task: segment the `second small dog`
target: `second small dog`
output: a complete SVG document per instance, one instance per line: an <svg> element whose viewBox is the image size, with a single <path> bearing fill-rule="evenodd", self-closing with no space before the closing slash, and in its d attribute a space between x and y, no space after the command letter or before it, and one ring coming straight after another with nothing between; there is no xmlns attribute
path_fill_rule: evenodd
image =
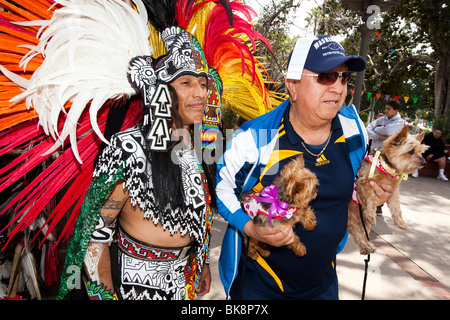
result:
<svg viewBox="0 0 450 320"><path fill-rule="evenodd" d="M370 227L376 225L376 216L377 198L374 189L368 184L371 180L375 181L378 185L387 184L392 185L394 189L392 197L387 202L394 224L401 229L406 230L407 227L402 217L400 202L399 187L403 177L414 172L426 164L421 154L429 147L420 143L425 134L413 135L408 135L407 127L404 127L401 131L385 140L381 149L378 154L370 155L363 160L358 171L358 177L356 181L356 188L359 202L362 208L362 214L367 232L370 232ZM375 252L375 248L367 239L360 217L358 205L351 201L349 203L348 231L359 248L361 254L367 254Z"/></svg>
<svg viewBox="0 0 450 320"><path fill-rule="evenodd" d="M256 200L259 194L249 192L241 195L240 200L244 210L252 217L255 224L264 226L268 228L273 227L283 231L285 227L291 227L300 222L306 230L313 230L316 225L316 218L314 213L308 205L310 201L316 197L317 191L318 180L314 173L304 167L304 160L302 154L284 166L278 177L273 180L272 185L278 187L278 193L277 200L288 203L289 207L286 211L286 217L276 217L269 220L268 214L272 203L260 202ZM250 238L248 256L256 261L258 256L257 251L262 256L267 257L270 253L268 245L254 239ZM288 246L298 256L302 256L306 254L306 248L296 234L294 242ZM257 209L259 205L262 210Z"/></svg>

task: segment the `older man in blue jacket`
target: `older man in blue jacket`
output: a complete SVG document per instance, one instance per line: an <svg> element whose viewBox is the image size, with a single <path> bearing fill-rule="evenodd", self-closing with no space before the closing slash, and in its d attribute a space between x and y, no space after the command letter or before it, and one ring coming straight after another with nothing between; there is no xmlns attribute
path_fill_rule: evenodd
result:
<svg viewBox="0 0 450 320"><path fill-rule="evenodd" d="M247 122L235 133L218 165L216 186L219 213L229 222L223 242L219 265L221 279L227 295L234 299L338 299L338 285L336 271L336 254L345 243L347 220L347 205L351 198L356 172L366 151L367 139L365 128L353 106L343 106L347 91L347 83L353 71L362 71L366 65L365 60L358 56L346 56L343 47L329 36L324 35L309 39L299 39L290 57L285 84L291 97L271 112ZM300 225L281 231L257 226L241 208L238 198L242 192L252 190L258 192L271 183L285 165L302 153L306 167L313 171L319 179L318 195L310 204L317 218L317 227L312 231L307 231ZM267 258L247 259L244 281L242 281L245 250L243 239L251 237L269 244L272 252ZM294 238L296 233L307 248L306 256L298 257L286 247ZM380 204L386 201L391 194L391 188L374 184L373 188L379 197Z"/></svg>

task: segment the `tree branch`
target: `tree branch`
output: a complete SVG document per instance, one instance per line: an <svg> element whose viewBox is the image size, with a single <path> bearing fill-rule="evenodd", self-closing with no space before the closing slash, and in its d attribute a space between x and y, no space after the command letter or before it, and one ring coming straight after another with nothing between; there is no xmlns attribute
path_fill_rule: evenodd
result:
<svg viewBox="0 0 450 320"><path fill-rule="evenodd" d="M411 65L417 62L424 62L430 65L434 68L436 68L437 64L436 60L428 56L424 55L413 55L399 62L390 72L390 74L392 74L396 72L409 65Z"/></svg>
<svg viewBox="0 0 450 320"><path fill-rule="evenodd" d="M273 9L275 9L271 15L267 17L262 25L260 25L260 32L264 35L272 26L274 21L281 13L290 11L288 10L299 6L299 4L294 4L294 0L290 0L290 1L284 3L280 6L276 6L275 3L271 3L273 4Z"/></svg>

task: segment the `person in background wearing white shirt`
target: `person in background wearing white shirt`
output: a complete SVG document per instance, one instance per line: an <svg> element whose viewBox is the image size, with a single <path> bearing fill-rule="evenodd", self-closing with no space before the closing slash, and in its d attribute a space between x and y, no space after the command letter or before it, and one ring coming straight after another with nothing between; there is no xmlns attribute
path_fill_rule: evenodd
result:
<svg viewBox="0 0 450 320"><path fill-rule="evenodd" d="M392 100L387 103L385 109L385 115L371 122L367 128L368 136L372 141L371 150L380 149L384 141L391 135L400 131L404 127L405 123L401 116L399 112L400 104L397 100Z"/></svg>

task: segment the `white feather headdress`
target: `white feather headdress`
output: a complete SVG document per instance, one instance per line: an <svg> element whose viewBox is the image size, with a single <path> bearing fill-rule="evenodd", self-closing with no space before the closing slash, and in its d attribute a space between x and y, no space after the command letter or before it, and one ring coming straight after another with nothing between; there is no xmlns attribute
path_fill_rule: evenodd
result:
<svg viewBox="0 0 450 320"><path fill-rule="evenodd" d="M62 7L56 10L50 20L17 23L23 26L41 26L38 34L39 42L36 46L28 46L30 52L21 60L21 66L25 68L33 57L40 54L45 58L42 64L34 73L30 80L18 77L2 67L2 71L15 82L27 90L10 101L18 102L25 98L27 108L34 108L39 116L39 123L47 134L51 135L56 141L50 153L63 145L67 137L70 137L71 146L77 159L81 162L77 148L76 127L81 114L89 103L90 121L95 133L106 142L97 124L97 112L108 99L119 99L136 93L126 78L130 60L137 56L149 56L153 53L149 43L150 32L147 23L147 11L140 0L135 0L136 11L130 5L120 0L56 0ZM58 120L62 112L67 114L63 129L58 133ZM68 101L73 103L67 113L65 106Z"/></svg>

